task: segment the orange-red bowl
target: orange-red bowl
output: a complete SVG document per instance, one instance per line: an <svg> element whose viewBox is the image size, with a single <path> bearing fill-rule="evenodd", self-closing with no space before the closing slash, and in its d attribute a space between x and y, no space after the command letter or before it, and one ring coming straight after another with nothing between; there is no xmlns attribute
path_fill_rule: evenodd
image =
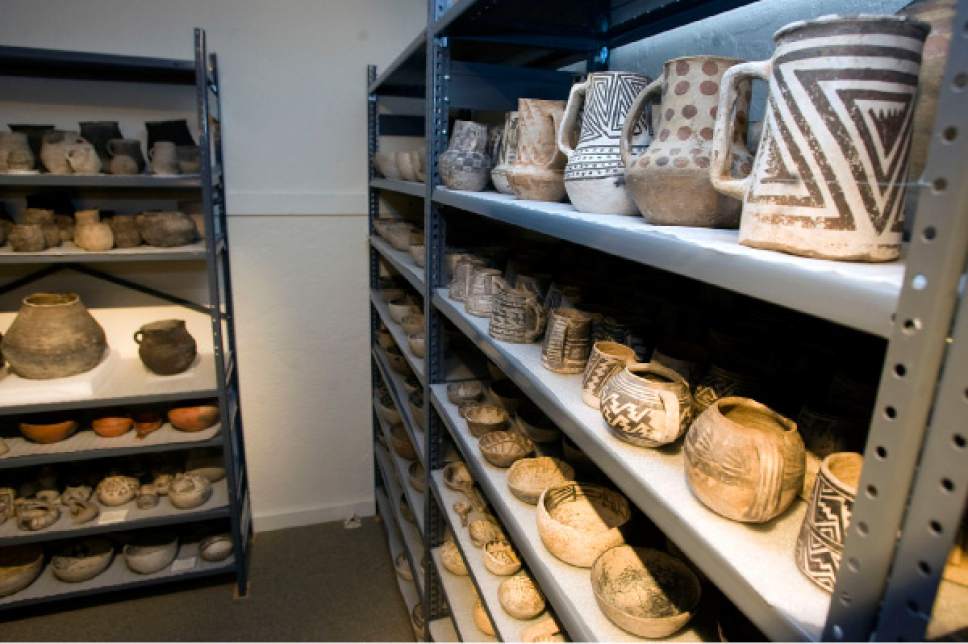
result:
<svg viewBox="0 0 968 644"><path fill-rule="evenodd" d="M219 421L219 410L217 405L199 405L195 406L174 408L168 411L168 418L171 424L178 430L189 432L193 432L202 431L211 427Z"/></svg>
<svg viewBox="0 0 968 644"><path fill-rule="evenodd" d="M134 426L134 422L132 418L128 416L110 416L96 419L92 421L92 428L97 435L107 438L112 438L122 436L131 430Z"/></svg>
<svg viewBox="0 0 968 644"><path fill-rule="evenodd" d="M71 436L76 430L78 426L77 422L73 420L66 420L64 421L49 423L31 423L23 422L19 423L19 429L23 436L32 442L46 444L59 442Z"/></svg>

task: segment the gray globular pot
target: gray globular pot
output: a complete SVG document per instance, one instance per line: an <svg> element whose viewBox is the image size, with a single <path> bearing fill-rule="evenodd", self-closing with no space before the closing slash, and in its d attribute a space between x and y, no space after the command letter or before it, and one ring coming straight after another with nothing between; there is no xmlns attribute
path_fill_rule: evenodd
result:
<svg viewBox="0 0 968 644"><path fill-rule="evenodd" d="M36 293L25 298L17 316L2 340L2 352L14 372L21 377L32 379L50 379L70 376L88 371L99 364L107 346L104 330L90 314L76 293Z"/></svg>
<svg viewBox="0 0 968 644"><path fill-rule="evenodd" d="M198 230L193 220L186 214L176 211L160 211L158 212L146 212L137 216L137 222L142 237L147 244L160 247L172 247L186 245L194 242L198 236Z"/></svg>
<svg viewBox="0 0 968 644"><path fill-rule="evenodd" d="M134 340L139 346L139 356L148 369L159 375L173 375L185 371L193 362L197 354L196 342L187 330L184 320L169 319L153 322L142 326L134 335Z"/></svg>

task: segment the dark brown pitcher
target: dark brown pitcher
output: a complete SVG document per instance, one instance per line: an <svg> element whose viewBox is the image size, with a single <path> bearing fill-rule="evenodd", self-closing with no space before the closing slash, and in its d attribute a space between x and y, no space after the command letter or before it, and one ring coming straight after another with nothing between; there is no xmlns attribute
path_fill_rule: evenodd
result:
<svg viewBox="0 0 968 644"><path fill-rule="evenodd" d="M195 340L189 333L183 320L170 319L153 322L142 326L134 335L134 340L139 346L139 356L147 368L158 375L173 375L186 371L196 357L197 349Z"/></svg>

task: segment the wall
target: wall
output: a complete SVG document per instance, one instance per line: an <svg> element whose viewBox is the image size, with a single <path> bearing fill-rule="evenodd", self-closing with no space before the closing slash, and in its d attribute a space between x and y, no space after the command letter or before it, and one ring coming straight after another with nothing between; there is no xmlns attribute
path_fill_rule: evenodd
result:
<svg viewBox="0 0 968 644"><path fill-rule="evenodd" d="M425 21L425 0L287 0L283 2L241 0L4 0L0 40L5 45L183 58L193 55L192 27L207 29L209 48L219 54L223 99L229 226L236 305L240 376L256 530L342 518L373 511L366 283L365 64L386 65L421 29ZM50 122L67 127L91 113L105 116L98 106L106 102L125 133L143 137L143 121L160 115L192 115L190 98L176 98L169 87L85 84L0 78L0 122ZM153 283L166 280L164 268L128 267L127 274ZM46 95L51 106L39 111L24 98Z"/></svg>

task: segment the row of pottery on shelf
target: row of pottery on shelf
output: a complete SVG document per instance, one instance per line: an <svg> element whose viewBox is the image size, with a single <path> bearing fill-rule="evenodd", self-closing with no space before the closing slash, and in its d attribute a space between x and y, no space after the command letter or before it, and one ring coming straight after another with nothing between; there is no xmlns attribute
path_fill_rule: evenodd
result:
<svg viewBox="0 0 968 644"><path fill-rule="evenodd" d="M75 375L89 371L101 362L108 347L104 330L86 308L76 293L37 293L25 297L15 319L0 342L3 357L18 376L29 379L53 379ZM184 320L163 320L144 325L136 332L134 338L139 347L139 357L150 371L159 375L172 375L183 372L194 363L197 353L196 342L187 330Z"/></svg>
<svg viewBox="0 0 968 644"><path fill-rule="evenodd" d="M914 4L906 13L930 21L933 42L919 63L930 25L904 16L827 17L787 25L776 33L773 58L755 63L717 56L687 56L666 61L660 80L629 72L594 72L573 87L567 102L519 98L518 110L507 114L496 168L488 167L488 126L463 120L455 123L449 149L440 158L440 174L447 188L482 191L491 177L497 190L530 200L560 201L566 193L577 210L593 213L642 214L650 224L738 228L740 244L806 256L855 261L888 261L899 257L910 144L915 138L911 176L918 177L923 168L953 14L953 0L932 0ZM769 83L766 113L754 158L746 144L752 78L761 78ZM864 80L858 80L856 58L831 54L862 49L873 33L886 45L866 63ZM835 90L792 73L802 59L839 84ZM873 98L857 98L861 93L874 91Z"/></svg>
<svg viewBox="0 0 968 644"><path fill-rule="evenodd" d="M378 235L389 243L396 250L409 253L415 264L419 267L425 267L425 241L423 232L413 225L405 221L378 218L373 221L373 226Z"/></svg>
<svg viewBox="0 0 968 644"><path fill-rule="evenodd" d="M376 152L374 156L374 163L379 173L388 179L424 183L426 179L426 152L424 148L414 150L395 152Z"/></svg>
<svg viewBox="0 0 968 644"><path fill-rule="evenodd" d="M49 248L57 248L64 242L72 242L80 249L92 252L102 252L117 248L133 248L145 244L158 247L175 247L191 244L204 235L204 217L200 214L187 214L177 211L148 211L135 215L115 215L102 222L99 210L79 210L73 216L56 214L51 209L27 208L24 213L23 222L18 224L8 222L0 226L2 241L9 241L11 248L14 252L39 252Z"/></svg>

